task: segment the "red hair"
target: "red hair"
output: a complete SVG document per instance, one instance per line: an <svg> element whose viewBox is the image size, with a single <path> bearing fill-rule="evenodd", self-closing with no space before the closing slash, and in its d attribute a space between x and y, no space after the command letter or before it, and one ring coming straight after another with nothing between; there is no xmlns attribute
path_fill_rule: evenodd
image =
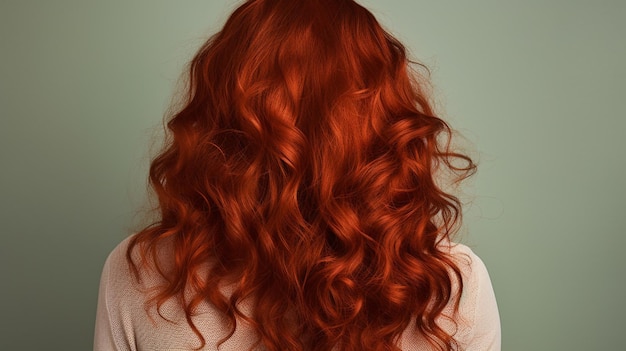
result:
<svg viewBox="0 0 626 351"><path fill-rule="evenodd" d="M209 39L191 61L184 104L168 121L169 143L151 163L149 181L158 200L159 219L133 236L126 256L135 273L153 263L166 282L150 301L160 307L167 299L177 298L202 346L207 342L191 318L199 304L209 302L229 320L232 333L238 320L244 319L257 331L260 344L271 350L397 350L396 341L414 319L417 331L441 350L453 350L456 341L435 322L448 303L459 304L452 288L454 279L462 285L460 270L438 243L452 235L460 218L461 205L457 198L441 189L435 176L443 169L454 172L459 182L476 170L471 158L450 149L451 128L433 113L420 75L410 67L404 46L384 30L369 11L351 0L248 0L234 11L220 31ZM156 252L157 244L167 239L173 243L171 266L166 270ZM248 317L237 308L237 303L252 296L254 314ZM236 282L233 294L226 297L218 288L228 282ZM133 261L132 250L139 250L140 263Z"/></svg>

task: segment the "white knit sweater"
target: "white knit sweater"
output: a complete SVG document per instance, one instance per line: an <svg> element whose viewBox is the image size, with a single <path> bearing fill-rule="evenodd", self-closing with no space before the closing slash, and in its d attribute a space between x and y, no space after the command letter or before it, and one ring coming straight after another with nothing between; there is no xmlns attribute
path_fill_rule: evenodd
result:
<svg viewBox="0 0 626 351"><path fill-rule="evenodd" d="M162 306L161 313L169 322L160 317L152 308L148 314L145 309L145 294L139 291L137 284L129 271L125 255L129 239L125 239L113 250L107 259L102 272L97 309L94 344L94 351L123 350L191 350L199 346L199 340L186 322L184 312L173 302L167 302ZM464 283L455 333L454 324L441 317L438 321L447 332L455 334L455 338L466 351L500 351L501 338L500 321L495 297L489 276L484 264L466 245L454 244L449 248L461 268ZM227 334L228 330L224 319L211 305L207 304L202 306L193 320L206 339L206 344L203 350L217 350L217 342ZM219 347L223 351L245 351L257 340L256 335L245 323L238 321L234 335ZM404 351L430 351L434 349L409 326L398 342L398 346ZM159 276L144 274L144 286L153 286L162 280ZM240 308L249 316L250 308L244 302ZM443 312L451 315L452 305Z"/></svg>

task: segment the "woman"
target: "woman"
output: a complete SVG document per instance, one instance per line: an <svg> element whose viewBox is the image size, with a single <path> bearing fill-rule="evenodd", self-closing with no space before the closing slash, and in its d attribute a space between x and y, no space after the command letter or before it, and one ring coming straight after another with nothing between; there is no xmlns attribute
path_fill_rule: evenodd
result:
<svg viewBox="0 0 626 351"><path fill-rule="evenodd" d="M158 201L159 219L120 244L107 259L102 276L95 336L95 350L345 350L500 350L500 325L493 290L484 264L468 247L450 241L460 219L460 202L440 187L442 172L460 181L476 170L471 158L450 149L450 127L434 114L425 91L423 78L410 68L404 47L380 26L372 14L352 0L249 0L234 11L221 31L209 39L190 62L188 91L182 107L167 123L171 139L150 166L150 182Z"/></svg>

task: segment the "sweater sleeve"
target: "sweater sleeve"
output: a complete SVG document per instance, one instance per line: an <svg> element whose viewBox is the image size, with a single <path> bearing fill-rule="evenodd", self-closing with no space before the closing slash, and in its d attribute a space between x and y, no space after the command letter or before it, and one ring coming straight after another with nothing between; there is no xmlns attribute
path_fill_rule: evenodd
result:
<svg viewBox="0 0 626 351"><path fill-rule="evenodd" d="M501 351L501 330L499 314L496 299L489 275L486 267L482 260L474 254L472 256L472 272L476 294L474 301L475 302L472 329L468 339L466 351Z"/></svg>
<svg viewBox="0 0 626 351"><path fill-rule="evenodd" d="M101 275L96 315L94 339L94 351L102 351L117 350L114 339L112 329L111 319L109 311L108 298L107 293L110 270L109 265L110 255L106 261Z"/></svg>
<svg viewBox="0 0 626 351"><path fill-rule="evenodd" d="M132 319L132 312L127 300L132 299L134 295L129 292L129 280L130 276L127 270L125 255L128 240L124 240L110 253L105 262L101 276L97 306L93 351L131 351L136 350L134 339L134 329Z"/></svg>

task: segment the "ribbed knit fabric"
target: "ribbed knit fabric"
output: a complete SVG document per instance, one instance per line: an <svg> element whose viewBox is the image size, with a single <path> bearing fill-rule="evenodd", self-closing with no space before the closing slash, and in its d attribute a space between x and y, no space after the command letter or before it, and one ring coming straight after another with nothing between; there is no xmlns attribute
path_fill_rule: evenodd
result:
<svg viewBox="0 0 626 351"><path fill-rule="evenodd" d="M125 254L129 240L125 239L113 250L105 262L101 278L98 301L94 342L94 351L125 350L192 350L200 345L198 339L186 322L184 313L173 300L166 302L161 309L161 313L168 321L159 316L153 307L147 313L145 307L145 295L137 284L128 267ZM460 303L460 309L456 321L457 327L455 332L454 324L442 317L438 321L447 332L452 333L465 351L501 351L501 338L500 321L494 292L485 264L467 246L460 244L451 244L449 250L457 260L462 272L464 285ZM203 350L217 350L217 342L228 334L228 330L225 319L209 304L202 306L193 320L206 339L206 344ZM246 351L257 339L255 333L244 323L238 321L236 330L233 336L220 346L220 351ZM398 345L403 351L429 351L434 350L423 337L413 331L413 326L409 326L400 339ZM157 285L162 281L159 275L143 273L143 288ZM250 307L244 302L240 307L247 315L251 315ZM452 315L452 305L446 309L445 314Z"/></svg>

